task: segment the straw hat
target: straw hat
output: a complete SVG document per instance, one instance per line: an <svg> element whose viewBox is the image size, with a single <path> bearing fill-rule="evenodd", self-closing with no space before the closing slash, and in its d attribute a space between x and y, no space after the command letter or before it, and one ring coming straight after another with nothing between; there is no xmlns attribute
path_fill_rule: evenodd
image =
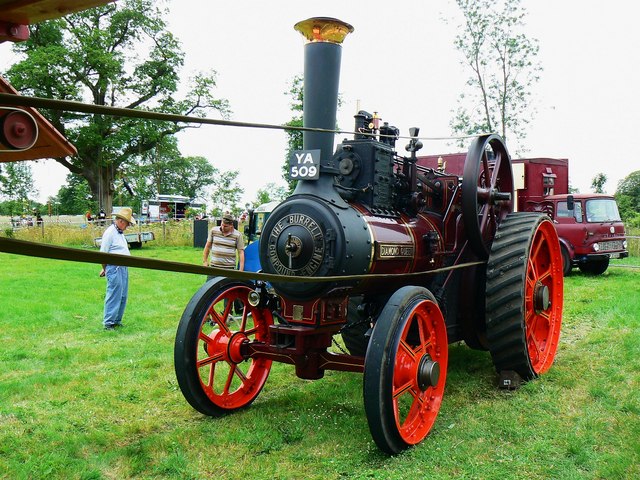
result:
<svg viewBox="0 0 640 480"><path fill-rule="evenodd" d="M136 223L134 218L133 217L132 213L132 209L128 207L122 207L119 212L115 214L115 218L120 218L126 221L131 225L135 225Z"/></svg>

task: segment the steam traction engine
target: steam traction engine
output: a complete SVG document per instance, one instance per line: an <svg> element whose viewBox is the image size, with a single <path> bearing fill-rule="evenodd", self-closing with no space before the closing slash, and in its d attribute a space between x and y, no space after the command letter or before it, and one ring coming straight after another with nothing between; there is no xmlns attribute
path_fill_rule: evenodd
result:
<svg viewBox="0 0 640 480"><path fill-rule="evenodd" d="M258 395L266 382L273 360L294 365L297 377L319 380L326 370L362 372L365 411L373 439L383 451L393 454L422 441L433 426L442 400L447 370L448 343L463 340L472 348L490 350L497 372L514 372L526 381L546 371L553 362L559 338L563 297L562 259L554 226L545 215L513 212L513 182L509 155L499 135L476 137L468 151L462 179L442 171L417 167L418 129L411 129L406 158L395 152L399 130L362 111L356 115L355 138L343 141L333 153L333 132L304 131L304 151L299 153L291 171L300 178L295 192L272 212L259 239L262 271L301 281L249 282L220 277L208 281L189 302L178 327L175 349L175 368L180 387L189 404L204 414L217 416L248 406ZM341 43L353 27L333 18L313 18L295 25L308 41L305 47L304 126L331 131L335 127ZM339 333L349 354L327 350Z"/></svg>

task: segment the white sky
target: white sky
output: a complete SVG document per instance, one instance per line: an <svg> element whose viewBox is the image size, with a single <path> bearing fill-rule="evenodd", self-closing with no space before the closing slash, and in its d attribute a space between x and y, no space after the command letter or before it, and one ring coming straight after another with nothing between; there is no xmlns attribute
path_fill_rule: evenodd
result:
<svg viewBox="0 0 640 480"><path fill-rule="evenodd" d="M314 16L334 16L356 27L343 44L340 90L344 103L337 116L340 128L351 131L358 100L362 109L379 112L383 120L400 128L402 135L407 135L409 127L419 126L421 136L436 137L449 135L448 125L460 91L469 74L459 65L460 55L453 46L458 21L444 22L458 13L453 0L429 1L329 0L283 0L272 2L254 0L216 1L170 0L169 29L181 40L185 57L184 76L213 69L218 72L217 96L229 99L234 120L279 124L290 120L289 97L284 95L292 78L303 71L303 37L292 28L296 22ZM604 190L614 194L618 181L640 167L640 101L638 76L640 72L640 30L636 24L640 14L640 3L630 0L604 2L600 0L540 0L525 3L528 13L525 34L540 41L539 59L544 69L534 92L537 111L524 144L528 157L570 158L570 184L588 193L593 176L602 171L609 178ZM281 173L286 147L285 132L228 127L206 126L179 135L182 154L204 156L220 170L240 170L239 180L245 191L244 201L253 200L256 190L269 182L282 183ZM54 194L64 182L67 171L52 161L42 161L34 171L41 199ZM461 150L442 142L426 142L421 154L445 153ZM7 57L7 43L0 45L0 60ZM404 150L404 140L399 141L398 150Z"/></svg>

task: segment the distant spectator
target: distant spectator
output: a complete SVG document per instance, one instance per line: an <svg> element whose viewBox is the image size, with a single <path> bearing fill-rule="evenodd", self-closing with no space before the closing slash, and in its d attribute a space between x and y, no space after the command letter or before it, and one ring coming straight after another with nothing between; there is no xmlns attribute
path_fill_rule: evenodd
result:
<svg viewBox="0 0 640 480"><path fill-rule="evenodd" d="M103 325L106 330L111 330L120 327L127 301L128 293L128 268L123 266L103 264L99 277L107 277L107 285L104 306L104 312ZM101 252L124 255L130 255L124 232L129 225L136 225L130 207L123 207L115 216L113 224L107 228L102 237Z"/></svg>

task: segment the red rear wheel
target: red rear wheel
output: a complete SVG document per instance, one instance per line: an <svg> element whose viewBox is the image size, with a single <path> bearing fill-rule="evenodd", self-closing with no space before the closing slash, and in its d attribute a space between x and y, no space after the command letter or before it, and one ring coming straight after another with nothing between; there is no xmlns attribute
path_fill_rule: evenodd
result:
<svg viewBox="0 0 640 480"><path fill-rule="evenodd" d="M432 294L422 287L407 286L400 289L392 296L379 317L374 328L365 359L364 382L364 402L368 423L374 440L381 450L391 454L395 454L422 441L433 427L440 408L445 387L448 353L446 328L442 314Z"/></svg>
<svg viewBox="0 0 640 480"><path fill-rule="evenodd" d="M252 342L266 342L269 335L269 327L273 322L270 310L252 307L246 299L252 288L249 284L218 278L205 284L194 296L186 308L179 325L176 337L174 360L177 379L184 396L195 409L207 415L220 415L249 405L259 394L268 377L272 361L264 358L252 358L248 356L248 346Z"/></svg>
<svg viewBox="0 0 640 480"><path fill-rule="evenodd" d="M563 264L556 231L553 224L546 220L540 223L532 239L526 273L527 280L525 290L525 328L529 358L535 374L541 374L548 370L553 362L557 349L560 332L563 300Z"/></svg>
<svg viewBox="0 0 640 480"><path fill-rule="evenodd" d="M555 228L547 216L536 214L520 213L509 215L500 226L493 245L487 268L487 335L494 364L498 372L509 370L515 371L525 380L531 379L548 370L552 364L556 354L560 335L563 301L563 261L557 234Z"/></svg>

